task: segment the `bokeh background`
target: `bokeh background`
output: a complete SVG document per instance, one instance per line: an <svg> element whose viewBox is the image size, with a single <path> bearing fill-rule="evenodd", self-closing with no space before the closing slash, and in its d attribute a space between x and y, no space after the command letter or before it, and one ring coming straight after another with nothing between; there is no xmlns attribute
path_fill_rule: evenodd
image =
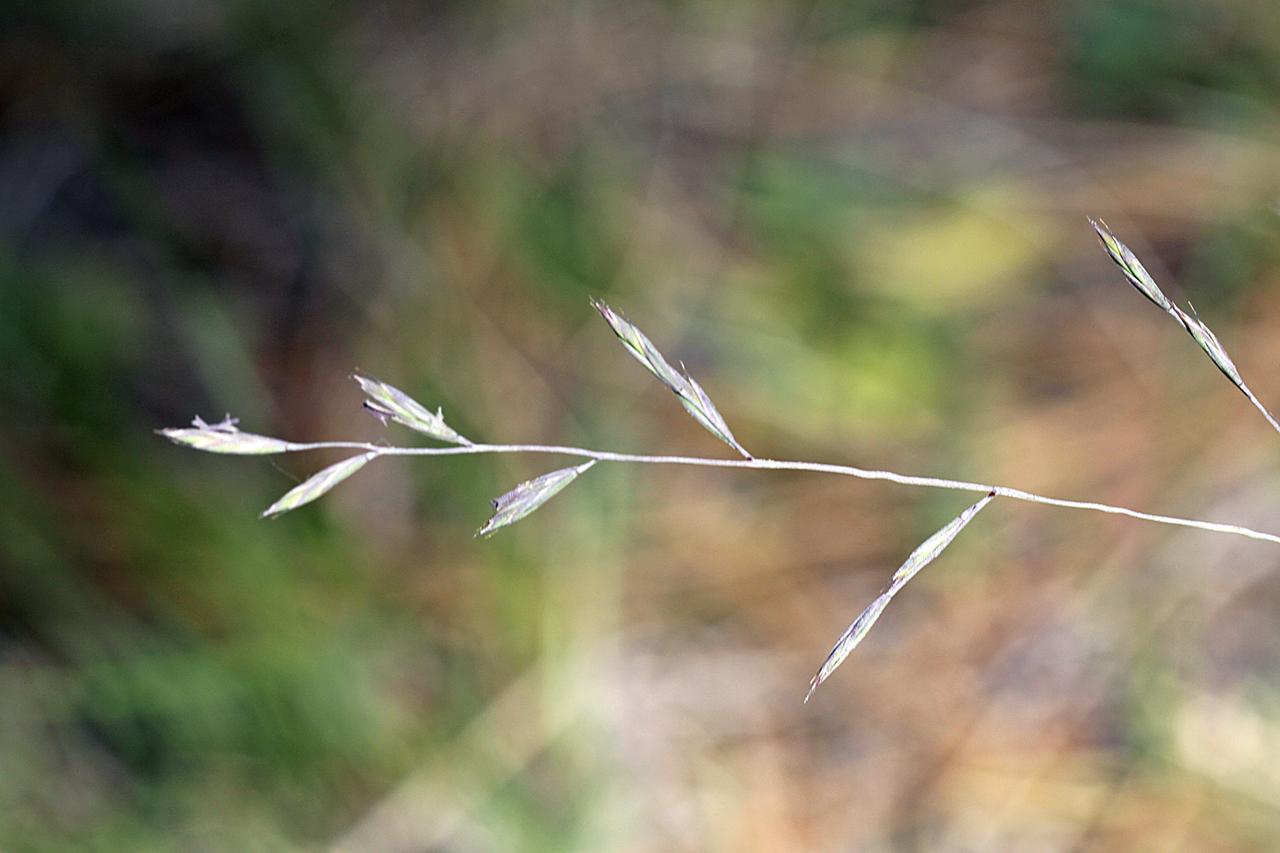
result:
<svg viewBox="0 0 1280 853"><path fill-rule="evenodd" d="M997 501L899 598L863 645L807 707L799 700L831 643L922 538L972 497L819 475L600 465L531 518L489 540L472 539L496 494L561 462L551 456L380 460L317 504L268 523L257 512L335 455L221 458L173 447L152 430L233 413L247 430L298 439L416 440L361 413L354 366L408 390L477 440L562 442L633 451L726 455L626 354L587 304L598 295L624 311L703 382L743 442L758 455L882 466L1280 530L1277 437L1174 324L1130 289L1099 249L1084 217L1104 216L1175 298L1193 300L1264 401L1280 397L1280 10L1272 0L660 2L416 3L399 0L69 0L3 4L0 47L0 848L9 851L1259 850L1280 845L1280 548L1262 543L1066 510Z"/></svg>

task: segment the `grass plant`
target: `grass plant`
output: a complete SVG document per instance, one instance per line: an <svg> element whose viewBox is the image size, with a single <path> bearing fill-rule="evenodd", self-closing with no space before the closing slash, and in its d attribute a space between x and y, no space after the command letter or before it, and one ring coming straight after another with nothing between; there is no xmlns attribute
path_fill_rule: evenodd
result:
<svg viewBox="0 0 1280 853"><path fill-rule="evenodd" d="M632 356L673 393L688 413L715 437L736 451L742 459L622 453L561 445L476 443L447 425L441 410L433 412L394 386L360 373L353 377L367 396L363 406L386 425L395 422L447 446L407 447L352 441L293 442L241 431L231 416L213 425L196 416L191 427L157 431L177 444L213 453L259 455L346 448L357 453L314 474L281 497L261 514L273 518L316 500L374 460L386 456L434 456L490 454L543 454L579 458L580 464L557 469L520 484L492 502L494 514L476 533L483 538L528 516L599 462L819 472L938 489L983 493L980 498L918 546L892 575L886 589L851 622L811 680L805 702L863 640L890 602L917 573L938 557L981 510L997 498L1120 515L1140 520L1233 535L1280 544L1280 535L1231 524L1156 514L1104 503L1048 497L1009 486L903 474L839 464L754 457L737 439L710 397L682 365L678 371L635 324L600 300L591 303ZM1089 219L1105 249L1136 290L1179 322L1213 362L1279 432L1280 425L1243 379L1216 336L1193 310L1182 310L1166 296L1131 250L1101 221Z"/></svg>

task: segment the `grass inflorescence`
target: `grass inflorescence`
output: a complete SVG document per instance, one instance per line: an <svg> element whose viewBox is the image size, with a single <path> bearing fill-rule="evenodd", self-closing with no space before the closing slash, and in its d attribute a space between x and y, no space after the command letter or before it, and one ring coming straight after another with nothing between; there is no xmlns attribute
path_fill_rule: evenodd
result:
<svg viewBox="0 0 1280 853"><path fill-rule="evenodd" d="M998 497L1045 505L1123 515L1140 520L1230 534L1280 544L1280 536L1231 524L1153 514L1109 504L1049 497L1006 486L913 475L819 462L754 458L737 439L705 390L682 368L678 371L636 325L600 300L591 303L631 355L676 396L689 415L743 458L738 459L632 454L556 445L475 443L448 426L439 408L434 412L394 386L360 373L352 376L366 395L363 406L384 424L397 423L447 446L404 447L349 441L299 443L240 431L233 418L211 424L196 416L191 427L158 430L176 444L220 454L261 455L325 449L356 450L357 454L327 467L295 486L261 514L273 518L316 500L380 456L431 456L517 453L562 455L586 460L576 465L553 470L520 484L493 501L493 515L475 534L484 538L527 517L599 462L689 465L707 467L820 472L934 488L983 493L980 498L918 546L891 576L888 586L848 625L810 682L806 702L858 646L893 599L917 573L934 561L984 508ZM1133 287L1186 330L1217 367L1240 390L1278 432L1280 425L1249 387L1216 336L1193 310L1183 310L1167 297L1133 252L1100 220L1089 219L1105 249Z"/></svg>

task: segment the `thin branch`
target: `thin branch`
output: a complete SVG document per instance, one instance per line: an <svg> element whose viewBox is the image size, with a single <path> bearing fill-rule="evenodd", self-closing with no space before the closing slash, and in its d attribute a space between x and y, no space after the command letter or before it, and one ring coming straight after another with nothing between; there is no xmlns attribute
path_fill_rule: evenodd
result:
<svg viewBox="0 0 1280 853"><path fill-rule="evenodd" d="M853 466L812 462L756 458L750 459L726 459L663 455L628 454L566 446L531 444L476 444L447 447L400 447L358 442L330 441L307 443L287 443L288 452L324 449L350 449L396 456L437 456L526 453L564 455L607 462L674 465L765 470L784 470L828 473L870 480L884 480L906 485L949 490L986 493L993 492L998 496L1031 503L1121 515L1145 521L1241 536L1280 545L1280 536L1234 525L1148 513L1114 505L1049 497L1010 487L983 483L900 474L892 471L864 469Z"/></svg>

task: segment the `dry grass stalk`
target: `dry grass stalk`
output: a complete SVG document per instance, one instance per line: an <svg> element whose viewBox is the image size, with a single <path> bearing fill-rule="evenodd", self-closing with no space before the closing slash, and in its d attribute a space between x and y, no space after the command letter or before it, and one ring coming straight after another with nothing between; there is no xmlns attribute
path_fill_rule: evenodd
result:
<svg viewBox="0 0 1280 853"><path fill-rule="evenodd" d="M755 458L744 449L702 387L686 372L678 372L636 326L601 301L591 302L629 352L678 397L684 408L706 429L745 458L739 459L632 454L565 446L521 444L475 444L448 426L439 410L434 413L394 386L360 374L353 376L367 396L363 406L385 424L393 421L452 447L398 447L351 441L297 443L239 431L231 417L212 425L197 417L189 428L159 430L160 434L183 446L215 453L255 455L337 448L359 450L361 454L329 466L292 489L261 514L272 518L316 500L378 456L425 456L520 453L562 455L587 460L579 465L554 470L521 484L493 501L495 513L476 534L485 537L530 515L598 462L686 465L708 467L821 472L933 488L984 493L980 499L918 546L892 576L889 585L846 629L810 683L806 701L860 643L894 597L918 572L939 556L978 513L997 497L1053 506L1115 514L1158 523L1230 534L1280 544L1280 536L1230 524L1154 514L1102 503L1048 497L1005 486L919 476L826 463ZM1133 253L1101 222L1090 220L1109 254L1137 290L1183 325L1219 368L1249 399L1279 432L1280 426L1247 386L1216 337L1198 317L1182 310L1166 297Z"/></svg>

